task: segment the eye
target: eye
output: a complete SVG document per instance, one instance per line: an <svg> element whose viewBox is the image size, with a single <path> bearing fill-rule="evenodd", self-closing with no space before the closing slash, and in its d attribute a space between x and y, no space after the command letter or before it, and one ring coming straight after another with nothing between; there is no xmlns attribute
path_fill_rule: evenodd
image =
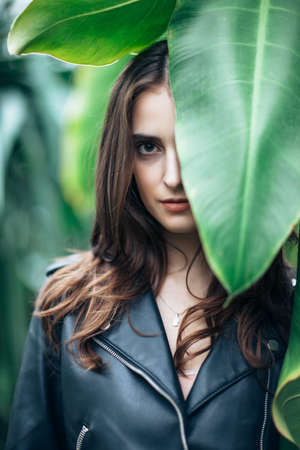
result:
<svg viewBox="0 0 300 450"><path fill-rule="evenodd" d="M139 154L143 155L147 155L155 153L155 149L158 150L157 146L154 144L150 142L142 141L136 143L136 147Z"/></svg>

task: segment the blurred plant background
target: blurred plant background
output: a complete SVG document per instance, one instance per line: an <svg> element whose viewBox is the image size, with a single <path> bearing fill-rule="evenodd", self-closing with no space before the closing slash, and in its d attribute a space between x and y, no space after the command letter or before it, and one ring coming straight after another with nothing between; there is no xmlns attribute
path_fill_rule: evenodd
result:
<svg viewBox="0 0 300 450"><path fill-rule="evenodd" d="M1 271L1 329L0 352L1 356L0 377L0 447L4 447L11 401L33 303L36 293L43 281L46 267L54 257L65 254L68 247L86 247L88 242L88 230L91 217L74 210L65 196L60 183L59 170L60 159L59 144L62 125L64 106L70 92L74 70L73 66L59 62L49 57L34 55L27 57L12 57L8 55L6 47L6 36L16 8L22 7L21 2L4 1L0 7L0 153L0 212L1 216L0 249Z"/></svg>
<svg viewBox="0 0 300 450"><path fill-rule="evenodd" d="M6 40L12 20L28 4L28 0L3 0L0 4L0 215L1 306L0 373L0 448L4 448L13 393L21 359L22 352L35 297L45 278L45 270L55 257L69 254L67 249L87 249L89 245L89 235L93 217L93 197L94 165L107 100L112 83L129 56L115 64L104 68L81 67L65 63L44 55L31 55L23 57L13 57L8 54Z"/></svg>

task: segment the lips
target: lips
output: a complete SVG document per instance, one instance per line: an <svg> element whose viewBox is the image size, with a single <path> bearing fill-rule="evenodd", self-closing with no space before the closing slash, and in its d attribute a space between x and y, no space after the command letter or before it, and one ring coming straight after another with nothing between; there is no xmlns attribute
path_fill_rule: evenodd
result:
<svg viewBox="0 0 300 450"><path fill-rule="evenodd" d="M185 203L189 201L186 199L177 199L169 198L171 199L167 199L163 201L161 202L163 203Z"/></svg>
<svg viewBox="0 0 300 450"><path fill-rule="evenodd" d="M190 205L187 199L179 199L177 200L173 199L169 199L161 202L165 209L169 210L167 211L179 212L184 211L190 209Z"/></svg>

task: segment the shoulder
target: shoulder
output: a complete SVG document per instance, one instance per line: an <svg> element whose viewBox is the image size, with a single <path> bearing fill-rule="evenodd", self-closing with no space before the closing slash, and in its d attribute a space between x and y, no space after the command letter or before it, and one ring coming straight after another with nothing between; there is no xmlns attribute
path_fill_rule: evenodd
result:
<svg viewBox="0 0 300 450"><path fill-rule="evenodd" d="M78 284L79 280L89 268L87 262L91 257L91 251L83 251L68 256L56 258L56 260L46 268L45 275L34 304L34 313L38 314L42 309L44 314L46 310L58 306L64 296L65 297L68 291Z"/></svg>
<svg viewBox="0 0 300 450"><path fill-rule="evenodd" d="M32 316L29 333L42 341L47 341L47 346L51 347L53 343L59 343L62 329L66 315L70 316L69 312L72 312L72 308L66 308L62 301L74 287L76 279L84 261L88 256L90 252L81 252L63 257L56 258L53 263L46 267L45 274L45 278L34 304L34 310ZM63 268L68 269L63 272L59 273Z"/></svg>
<svg viewBox="0 0 300 450"><path fill-rule="evenodd" d="M83 258L82 254L78 253L76 254L70 255L65 257L57 258L55 262L46 267L46 277L48 278L58 270L71 264L74 264L78 263L83 260Z"/></svg>

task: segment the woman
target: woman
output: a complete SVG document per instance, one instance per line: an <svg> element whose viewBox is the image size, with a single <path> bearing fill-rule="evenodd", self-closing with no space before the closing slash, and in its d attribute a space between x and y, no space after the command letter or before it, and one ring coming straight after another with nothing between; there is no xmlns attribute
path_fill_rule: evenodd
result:
<svg viewBox="0 0 300 450"><path fill-rule="evenodd" d="M51 267L47 272L48 278L36 301L16 390L6 450L59 449L121 449L140 450L155 449L274 450L279 448L279 435L271 419L271 405L288 339L293 291L290 272L280 250L267 272L249 289L237 297L227 309L221 308L227 294L212 272L205 258L193 216L183 188L174 135L175 107L168 81L168 49L166 41L159 41L134 58L120 75L113 89L107 111L98 158L96 184L96 215L91 237L91 250L80 253Z"/></svg>

